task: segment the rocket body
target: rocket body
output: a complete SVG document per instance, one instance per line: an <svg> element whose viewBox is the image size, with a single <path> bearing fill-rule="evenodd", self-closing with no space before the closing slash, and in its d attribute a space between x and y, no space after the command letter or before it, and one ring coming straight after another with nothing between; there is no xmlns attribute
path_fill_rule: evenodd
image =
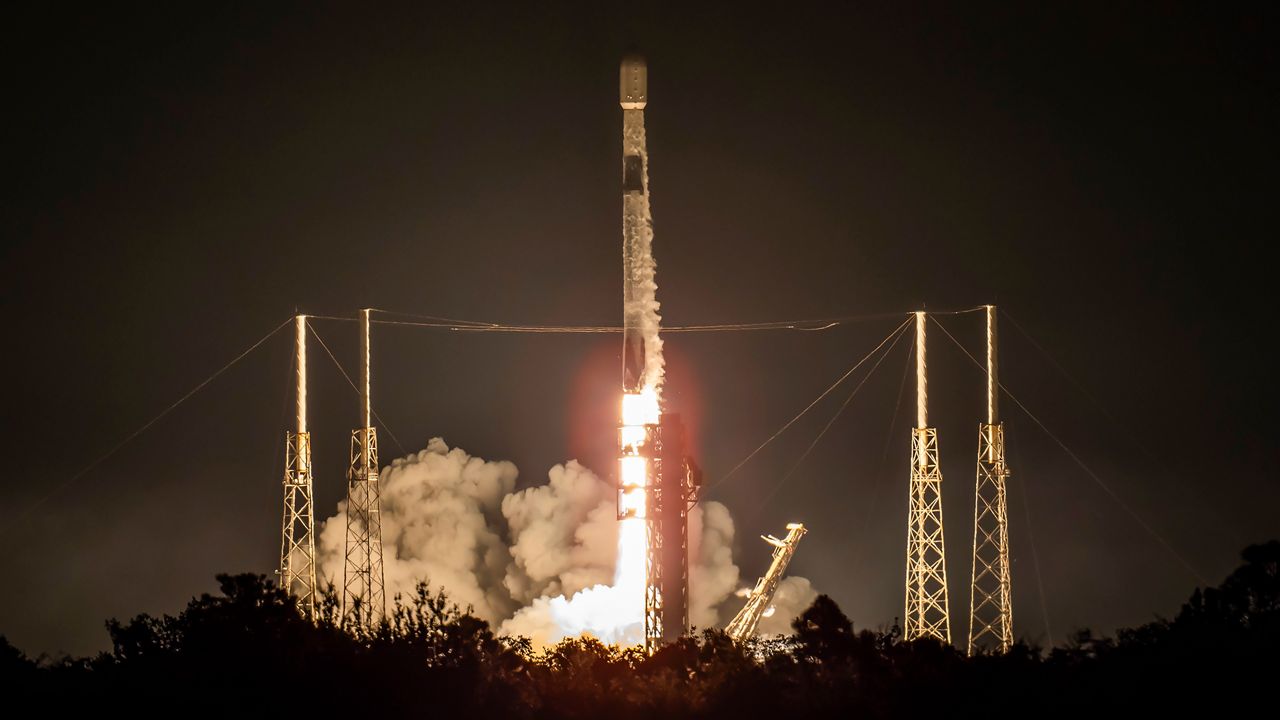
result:
<svg viewBox="0 0 1280 720"><path fill-rule="evenodd" d="M647 66L643 57L634 54L630 54L623 58L620 70L620 102L623 110L644 110L647 100Z"/></svg>
<svg viewBox="0 0 1280 720"><path fill-rule="evenodd" d="M647 103L647 68L642 57L628 55L623 61L620 70L620 104L623 110L623 182L624 334L623 367L624 391L630 393L640 392L645 387L657 388L662 379L661 348L658 332L659 319L652 242L653 233L648 186L647 152L644 119L644 109Z"/></svg>

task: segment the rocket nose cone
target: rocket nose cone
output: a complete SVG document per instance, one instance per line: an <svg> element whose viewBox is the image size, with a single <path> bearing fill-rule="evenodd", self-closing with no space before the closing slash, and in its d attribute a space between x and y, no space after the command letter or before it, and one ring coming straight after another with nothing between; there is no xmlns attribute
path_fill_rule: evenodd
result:
<svg viewBox="0 0 1280 720"><path fill-rule="evenodd" d="M630 66L636 66L643 68L647 65L644 56L638 52L634 51L630 51L625 53L622 59L622 67L625 69Z"/></svg>
<svg viewBox="0 0 1280 720"><path fill-rule="evenodd" d="M622 60L620 68L620 103L624 109L643 109L647 102L647 66L645 60L641 55L634 53L628 53Z"/></svg>

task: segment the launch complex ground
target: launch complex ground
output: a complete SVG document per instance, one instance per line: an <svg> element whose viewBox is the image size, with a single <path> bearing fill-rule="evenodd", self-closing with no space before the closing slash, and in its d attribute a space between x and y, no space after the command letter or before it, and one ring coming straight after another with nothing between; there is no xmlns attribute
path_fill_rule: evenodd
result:
<svg viewBox="0 0 1280 720"><path fill-rule="evenodd" d="M649 162L644 120L648 99L647 65L641 56L627 55L620 67L620 104L622 111L623 324L616 328L518 326L444 321L415 324L478 332L620 332L622 336L622 380L618 431L617 516L620 526L614 585L618 622L643 624L642 644L649 653L689 632L689 515L703 488L702 471L687 453L684 421L662 401L664 368L649 194ZM912 312L872 351L824 393L824 397L866 361L914 327L916 371L917 420L912 431L902 632L907 640L926 637L952 643L936 428L929 426L926 350L927 313ZM979 427L968 641L968 652L1005 652L1014 643L1008 541L1004 431L999 418L995 306L973 308L986 314L987 416ZM347 479L344 571L340 581L342 621L365 627L378 623L386 614L378 444L371 399L371 308L358 312L362 361L358 386L361 411L357 428L352 431ZM307 426L307 315L295 318L296 426L287 432L279 577L281 586L296 597L302 611L314 618L318 590L311 441ZM791 523L785 538L763 537L774 549L771 565L749 593L745 605L725 630L738 641L753 637L805 530L801 523ZM824 329L840 324L836 321L667 328L676 331L753 329Z"/></svg>

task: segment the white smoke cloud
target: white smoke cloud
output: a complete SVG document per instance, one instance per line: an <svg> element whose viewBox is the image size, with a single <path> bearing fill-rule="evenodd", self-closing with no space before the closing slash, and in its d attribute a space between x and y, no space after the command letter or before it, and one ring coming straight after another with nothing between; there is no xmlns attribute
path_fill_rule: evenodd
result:
<svg viewBox="0 0 1280 720"><path fill-rule="evenodd" d="M545 595L571 594L588 587L609 582L613 576L618 530L613 490L575 460L563 465L557 465L549 471L549 484L509 495L502 500L502 512L513 540L509 549L513 560L503 582L512 598L523 605Z"/></svg>
<svg viewBox="0 0 1280 720"><path fill-rule="evenodd" d="M550 468L547 484L514 492L518 470L510 461L485 461L434 437L423 451L396 459L380 473L384 571L388 601L397 593L408 594L423 580L505 633L529 637L542 646L586 632L606 642L635 643L643 639L642 625L619 617L619 610L632 607L641 588L614 585L620 524L616 518L616 490L575 460ZM690 515L690 622L695 628L722 627L733 615L722 606L741 581L733 559L734 523L725 505L707 500L694 507ZM318 537L318 572L323 582L342 584L346 519L344 499L335 515L324 522ZM781 584L774 604L803 610L815 595L806 581L790 577ZM788 616L778 631L787 631Z"/></svg>
<svg viewBox="0 0 1280 720"><path fill-rule="evenodd" d="M384 548L384 575L388 600L397 593L410 594L419 581L428 580L433 587L444 587L453 600L488 622L497 622L516 610L516 604L503 583L511 561L501 510L502 501L513 491L518 469L510 462L487 462L456 448L450 449L441 438L433 438L424 450L395 460L380 475L382 537ZM340 502L338 514L326 521L319 537L318 566L320 577L340 583L344 568L346 501Z"/></svg>
<svg viewBox="0 0 1280 720"><path fill-rule="evenodd" d="M793 631L791 625L792 621L810 607L818 594L808 579L797 576L787 576L780 581L766 617L762 617L757 628L757 634L762 636L773 635L790 635Z"/></svg>
<svg viewBox="0 0 1280 720"><path fill-rule="evenodd" d="M739 585L739 569L733 561L732 552L735 530L733 521L726 506L716 501L704 501L694 507L689 517L690 551L689 587L690 597L690 624L698 628L721 627L731 618L721 618L719 608Z"/></svg>

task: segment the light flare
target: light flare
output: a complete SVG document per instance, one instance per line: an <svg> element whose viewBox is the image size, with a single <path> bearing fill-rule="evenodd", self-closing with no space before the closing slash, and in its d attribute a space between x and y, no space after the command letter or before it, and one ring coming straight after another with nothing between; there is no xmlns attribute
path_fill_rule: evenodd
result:
<svg viewBox="0 0 1280 720"><path fill-rule="evenodd" d="M658 423L660 412L657 388L645 387L640 393L624 393L622 399L622 425L620 429L620 485L619 508L623 518L619 534L618 558L615 568L615 586L643 588L646 576L646 529L644 524L646 487L650 471L650 458L645 455L650 427ZM636 616L643 620L643 592L637 592L635 606Z"/></svg>
<svg viewBox="0 0 1280 720"><path fill-rule="evenodd" d="M621 408L622 423L619 428L619 502L620 523L613 585L597 585L581 590L570 597L560 596L547 599L547 608L555 629L546 641L552 644L568 637L590 635L604 642L626 646L639 645L644 642L644 590L647 574L645 509L646 487L651 465L646 446L652 426L658 423L660 411L657 388L647 387L639 393L623 393Z"/></svg>
<svg viewBox="0 0 1280 720"><path fill-rule="evenodd" d="M653 232L648 190L648 164L643 111L647 103L647 68L642 57L628 55L620 67L620 102L623 109L623 369L623 394L620 407L618 489L617 507L620 524L613 586L594 586L567 599L553 598L549 606L561 637L588 633L608 642L637 645L645 641L645 598L647 579L646 487L652 469L650 438L660 419L659 393L664 374L659 308L656 296L656 267L652 251Z"/></svg>

